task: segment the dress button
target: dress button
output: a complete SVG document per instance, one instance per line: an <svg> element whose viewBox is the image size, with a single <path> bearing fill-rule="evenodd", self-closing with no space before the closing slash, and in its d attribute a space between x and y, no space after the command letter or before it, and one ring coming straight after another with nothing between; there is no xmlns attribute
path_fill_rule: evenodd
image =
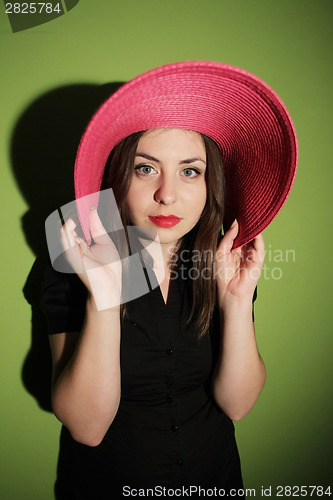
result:
<svg viewBox="0 0 333 500"><path fill-rule="evenodd" d="M183 461L184 460L180 459L176 462L177 466L182 466L183 465Z"/></svg>
<svg viewBox="0 0 333 500"><path fill-rule="evenodd" d="M171 431L175 432L178 431L179 427L177 425L173 425L172 427L171 425Z"/></svg>
<svg viewBox="0 0 333 500"><path fill-rule="evenodd" d="M171 393L167 393L166 396L167 401L168 400L172 400L173 398L173 394Z"/></svg>
<svg viewBox="0 0 333 500"><path fill-rule="evenodd" d="M167 355L170 356L172 356L174 354L174 350L172 349L168 349L167 351Z"/></svg>

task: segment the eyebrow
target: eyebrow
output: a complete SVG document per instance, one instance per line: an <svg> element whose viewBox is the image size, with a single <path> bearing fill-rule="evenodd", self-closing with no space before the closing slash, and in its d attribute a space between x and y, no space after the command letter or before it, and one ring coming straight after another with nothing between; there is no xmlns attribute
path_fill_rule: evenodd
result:
<svg viewBox="0 0 333 500"><path fill-rule="evenodd" d="M199 161L206 165L206 163L202 158L194 157L192 158L183 160L178 163L183 164L189 164ZM161 161L154 157L150 155L142 153L138 153L134 156L139 157L141 157L151 161L153 161L159 164L161 163Z"/></svg>

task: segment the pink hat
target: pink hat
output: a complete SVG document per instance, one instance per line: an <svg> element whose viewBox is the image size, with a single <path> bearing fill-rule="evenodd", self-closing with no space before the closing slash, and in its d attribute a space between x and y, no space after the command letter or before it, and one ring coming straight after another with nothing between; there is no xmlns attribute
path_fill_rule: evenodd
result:
<svg viewBox="0 0 333 500"><path fill-rule="evenodd" d="M81 140L75 163L75 191L80 221L86 238L90 244L89 217L92 202L78 199L97 192L94 202L97 206L100 187L106 162L112 149L122 140L133 133L154 128L172 128L189 129L205 134L216 142L220 148L226 177L226 211L224 225L226 229L237 217L240 227L234 247L247 243L267 227L281 209L291 189L295 177L297 161L297 140L291 119L282 101L270 87L252 74L238 68L219 63L199 61L170 64L154 69L139 76L124 85L103 104L92 118Z"/></svg>

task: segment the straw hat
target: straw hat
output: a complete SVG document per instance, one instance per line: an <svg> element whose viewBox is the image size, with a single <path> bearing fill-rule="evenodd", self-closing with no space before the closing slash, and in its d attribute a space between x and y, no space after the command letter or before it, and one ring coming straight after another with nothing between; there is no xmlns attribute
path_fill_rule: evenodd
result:
<svg viewBox="0 0 333 500"><path fill-rule="evenodd" d="M291 119L282 101L268 85L255 76L241 69L224 64L200 61L169 64L140 75L124 85L103 104L92 118L80 142L75 165L75 192L81 225L87 241L91 241L89 230L89 215L91 207L91 199L80 199L95 192L94 201L96 205L106 162L112 149L127 136L138 131L156 128L172 128L189 129L205 134L216 142L220 149L226 177L226 211L224 225L227 229L236 217L241 228L233 246L237 247L250 241L270 224L284 204L293 184L297 162L297 140Z"/></svg>

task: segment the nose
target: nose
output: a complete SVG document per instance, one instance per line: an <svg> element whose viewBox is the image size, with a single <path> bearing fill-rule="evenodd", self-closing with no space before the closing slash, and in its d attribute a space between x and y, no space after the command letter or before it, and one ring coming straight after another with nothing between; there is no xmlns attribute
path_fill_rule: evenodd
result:
<svg viewBox="0 0 333 500"><path fill-rule="evenodd" d="M163 175L160 179L159 183L154 194L154 200L158 203L165 205L170 205L176 202L177 198L177 193L175 180L170 176Z"/></svg>

